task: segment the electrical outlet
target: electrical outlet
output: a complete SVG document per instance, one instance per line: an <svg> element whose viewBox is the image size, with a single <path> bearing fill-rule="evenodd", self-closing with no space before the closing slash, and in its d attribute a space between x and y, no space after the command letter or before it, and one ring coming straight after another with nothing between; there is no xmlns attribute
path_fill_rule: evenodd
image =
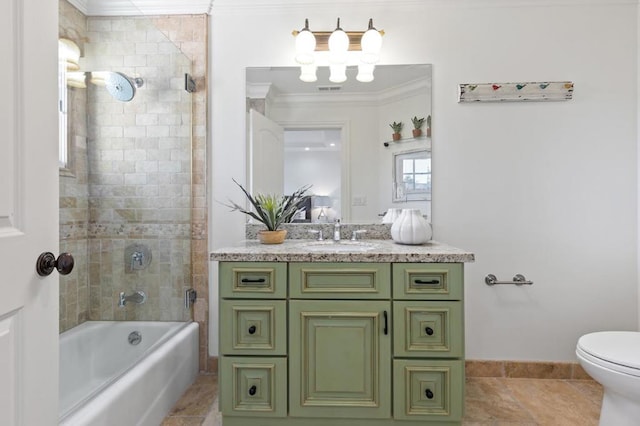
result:
<svg viewBox="0 0 640 426"><path fill-rule="evenodd" d="M364 206L368 203L367 202L366 196L354 196L352 199L352 205L355 206Z"/></svg>

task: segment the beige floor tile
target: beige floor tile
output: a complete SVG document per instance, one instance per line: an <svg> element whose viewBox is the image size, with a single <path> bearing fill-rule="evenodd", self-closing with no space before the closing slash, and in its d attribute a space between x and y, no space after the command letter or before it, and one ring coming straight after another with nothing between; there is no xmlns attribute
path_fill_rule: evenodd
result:
<svg viewBox="0 0 640 426"><path fill-rule="evenodd" d="M574 425L586 426L598 424L599 410L599 405L595 405L587 396L574 387L562 380L511 379L496 379L504 383L505 387L511 391L514 396L529 412L537 423L542 426L551 425L555 426Z"/></svg>
<svg viewBox="0 0 640 426"><path fill-rule="evenodd" d="M505 386L503 382L496 378L467 378L466 383L465 410L464 420L470 424L476 422L492 424L496 421L521 423L534 422L534 419Z"/></svg>
<svg viewBox="0 0 640 426"><path fill-rule="evenodd" d="M602 402L603 394L604 392L602 386L598 383L592 380L569 380L565 382L577 389L593 403L600 407Z"/></svg>
<svg viewBox="0 0 640 426"><path fill-rule="evenodd" d="M202 421L208 414L217 395L217 377L212 375L200 375L195 382L185 393L180 399L169 414L169 417L200 417Z"/></svg>

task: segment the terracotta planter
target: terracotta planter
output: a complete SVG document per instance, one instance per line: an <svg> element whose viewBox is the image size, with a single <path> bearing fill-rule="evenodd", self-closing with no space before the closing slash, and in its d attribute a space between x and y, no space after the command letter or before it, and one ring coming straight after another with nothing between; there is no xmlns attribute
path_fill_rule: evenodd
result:
<svg viewBox="0 0 640 426"><path fill-rule="evenodd" d="M272 231L262 230L258 232L258 237L259 241L263 244L281 244L285 239L287 234L287 230L280 230Z"/></svg>
<svg viewBox="0 0 640 426"><path fill-rule="evenodd" d="M420 129L413 129L412 131L414 139L422 135L422 130Z"/></svg>
<svg viewBox="0 0 640 426"><path fill-rule="evenodd" d="M392 136L392 140L395 141L399 141L401 138L401 134L399 133L393 133Z"/></svg>

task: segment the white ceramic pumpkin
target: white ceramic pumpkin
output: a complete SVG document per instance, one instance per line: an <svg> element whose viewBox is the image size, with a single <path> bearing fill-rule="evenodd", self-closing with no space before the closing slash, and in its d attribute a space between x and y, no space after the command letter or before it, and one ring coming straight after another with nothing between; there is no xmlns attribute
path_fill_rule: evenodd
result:
<svg viewBox="0 0 640 426"><path fill-rule="evenodd" d="M420 209L403 209L399 216L394 222L391 228L391 234L392 238L396 243L414 245L423 244L429 241L432 236L432 230L430 225L422 215Z"/></svg>

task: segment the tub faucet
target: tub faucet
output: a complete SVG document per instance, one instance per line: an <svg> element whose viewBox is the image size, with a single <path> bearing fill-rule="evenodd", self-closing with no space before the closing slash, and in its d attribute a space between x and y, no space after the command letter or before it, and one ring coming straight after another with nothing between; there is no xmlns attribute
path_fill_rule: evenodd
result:
<svg viewBox="0 0 640 426"><path fill-rule="evenodd" d="M137 291L132 294L128 296L124 292L120 292L119 296L119 300L118 307L124 307L128 302L132 302L138 304L144 304L147 298L145 292L141 291Z"/></svg>

